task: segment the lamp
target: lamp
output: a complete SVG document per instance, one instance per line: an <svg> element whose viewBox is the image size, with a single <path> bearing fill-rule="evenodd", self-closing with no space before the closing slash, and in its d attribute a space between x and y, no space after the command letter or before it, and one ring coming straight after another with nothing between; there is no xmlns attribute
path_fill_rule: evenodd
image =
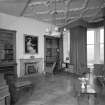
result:
<svg viewBox="0 0 105 105"><path fill-rule="evenodd" d="M54 12L52 14L52 23L54 23L55 27L54 29L50 28L47 28L46 31L46 35L48 35L60 37L61 33L60 31L59 33L59 28L57 26L56 21L56 17L58 13L57 14L56 5L56 0L54 1L55 5Z"/></svg>

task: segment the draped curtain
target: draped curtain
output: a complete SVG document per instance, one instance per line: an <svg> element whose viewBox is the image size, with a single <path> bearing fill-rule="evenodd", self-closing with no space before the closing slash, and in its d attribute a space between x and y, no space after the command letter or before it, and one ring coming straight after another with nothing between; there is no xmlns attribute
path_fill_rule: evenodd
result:
<svg viewBox="0 0 105 105"><path fill-rule="evenodd" d="M70 36L71 34L70 39L70 63L73 64L74 68L74 72L76 73L80 73L85 71L85 69L87 66L87 44L86 46L87 38L87 28L86 27L78 26L76 27L74 27L70 29Z"/></svg>
<svg viewBox="0 0 105 105"><path fill-rule="evenodd" d="M104 17L104 71L105 69L105 15Z"/></svg>

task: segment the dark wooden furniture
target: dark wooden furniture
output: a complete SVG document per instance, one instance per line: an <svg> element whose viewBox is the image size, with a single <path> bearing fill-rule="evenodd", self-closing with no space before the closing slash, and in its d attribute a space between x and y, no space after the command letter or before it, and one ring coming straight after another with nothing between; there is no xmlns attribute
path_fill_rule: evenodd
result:
<svg viewBox="0 0 105 105"><path fill-rule="evenodd" d="M11 98L10 102L10 105L12 105L13 104L15 91L13 90L15 90L14 87L14 83L17 77L16 72L16 62L3 62L1 63L0 64L0 73L3 73L4 74L4 78L6 81L9 89L10 95L10 100Z"/></svg>
<svg viewBox="0 0 105 105"><path fill-rule="evenodd" d="M88 103L88 105L97 105L96 98L97 100L97 95L98 93L95 87L95 83L94 86L90 84L87 84L88 81L90 81L86 78L82 77L83 78L79 78L80 82L80 84L81 84L79 88L77 97L78 103L78 105L81 105L82 100L80 99L85 98L86 98ZM87 105L87 104L86 103L86 105Z"/></svg>
<svg viewBox="0 0 105 105"><path fill-rule="evenodd" d="M3 62L8 61L8 62L12 61L16 59L16 32L15 31L5 30L4 29L0 29L0 61Z"/></svg>
<svg viewBox="0 0 105 105"><path fill-rule="evenodd" d="M105 90L105 73L104 64L94 64L94 74L96 78L98 85L102 87L102 90Z"/></svg>
<svg viewBox="0 0 105 105"><path fill-rule="evenodd" d="M7 61L13 60L14 56L13 45L8 43L6 43L4 47L5 57L4 59Z"/></svg>
<svg viewBox="0 0 105 105"><path fill-rule="evenodd" d="M17 78L13 86L14 86L13 90L14 88L14 92L13 97L14 95L13 104L14 104L20 99L23 97L24 93L25 93L30 91L32 95L33 89L33 85L31 81L26 77L20 77L18 78Z"/></svg>
<svg viewBox="0 0 105 105"><path fill-rule="evenodd" d="M16 31L15 31L0 29L0 73L3 73L4 74L4 78L6 81L9 88L9 90L11 98L11 102L12 102L14 95L14 91L13 93L14 89L14 84L13 84L17 77L16 64Z"/></svg>
<svg viewBox="0 0 105 105"><path fill-rule="evenodd" d="M0 73L4 73L5 78L7 77L5 76L12 75L17 76L16 65L17 65L15 61L11 61L13 62L1 62L0 65Z"/></svg>
<svg viewBox="0 0 105 105"><path fill-rule="evenodd" d="M4 78L4 76L1 72L0 74L0 105L10 105L10 95L8 86Z"/></svg>
<svg viewBox="0 0 105 105"><path fill-rule="evenodd" d="M22 78L18 78L15 84L16 90L17 91L18 91L23 88L28 87L32 87L32 82L30 81L25 77L20 77Z"/></svg>
<svg viewBox="0 0 105 105"><path fill-rule="evenodd" d="M54 62L53 65L48 68L49 67L45 68L45 72L46 76L50 74L51 75L52 75L56 65L56 62Z"/></svg>
<svg viewBox="0 0 105 105"><path fill-rule="evenodd" d="M63 63L62 65L66 64L65 65L64 70L65 72L74 73L73 70L73 65L72 65L68 63Z"/></svg>
<svg viewBox="0 0 105 105"><path fill-rule="evenodd" d="M94 74L96 77L105 76L104 64L94 64Z"/></svg>
<svg viewBox="0 0 105 105"><path fill-rule="evenodd" d="M21 87L22 88L32 85L31 84L31 82L22 78L18 78L17 75L17 70L16 55L16 33L17 32L8 30L0 29L0 73L3 73L4 75L4 79L6 80L9 90L10 94L10 105L14 105L16 102L17 101L19 92L22 93L19 91ZM9 105L9 104L5 104L8 105ZM8 103L7 101L6 103Z"/></svg>
<svg viewBox="0 0 105 105"><path fill-rule="evenodd" d="M63 53L62 48L62 38L58 37L50 36L46 36L45 34L44 39L44 56L45 66L46 70L48 66L48 69L51 65L51 68L55 61L56 63L56 70L54 71L56 71L61 67L60 62L62 61L63 57L62 51Z"/></svg>
<svg viewBox="0 0 105 105"><path fill-rule="evenodd" d="M97 104L96 100L97 96L97 91L96 93L95 89L87 89L84 91L81 90L79 94L78 95L78 105L82 105L79 103L83 101L79 99L81 98L79 97L83 97L81 99L84 97L86 97L88 100L88 105L96 105Z"/></svg>
<svg viewBox="0 0 105 105"><path fill-rule="evenodd" d="M97 81L99 82L100 86L103 86L101 87L105 88L105 77L101 76L99 77L97 77Z"/></svg>

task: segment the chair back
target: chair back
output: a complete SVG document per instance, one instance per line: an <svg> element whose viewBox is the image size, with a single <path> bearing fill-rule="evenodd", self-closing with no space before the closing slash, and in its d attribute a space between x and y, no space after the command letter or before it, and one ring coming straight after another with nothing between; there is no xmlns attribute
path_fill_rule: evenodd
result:
<svg viewBox="0 0 105 105"><path fill-rule="evenodd" d="M53 73L54 70L56 65L56 62L55 62L50 66L46 66L45 68L45 72L48 73Z"/></svg>
<svg viewBox="0 0 105 105"><path fill-rule="evenodd" d="M103 76L104 64L94 64L94 72L95 76Z"/></svg>

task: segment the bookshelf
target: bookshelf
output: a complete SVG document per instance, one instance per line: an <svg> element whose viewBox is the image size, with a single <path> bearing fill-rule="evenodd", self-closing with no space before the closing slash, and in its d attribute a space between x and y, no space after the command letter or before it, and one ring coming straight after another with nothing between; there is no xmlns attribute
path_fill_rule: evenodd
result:
<svg viewBox="0 0 105 105"><path fill-rule="evenodd" d="M58 72L61 67L61 63L59 62L62 62L63 58L63 52L62 48L63 50L62 46L63 46L62 42L62 38L61 37L49 36L45 35L44 38L44 67L47 71L47 68L51 68L54 63L56 63L56 65L54 71Z"/></svg>
<svg viewBox="0 0 105 105"><path fill-rule="evenodd" d="M45 36L45 58L46 66L50 66L51 65L58 60L56 59L59 58L59 54L57 53L60 53L56 51L59 50L59 42L60 38L56 37L58 38L54 37L49 36L51 37L47 36Z"/></svg>
<svg viewBox="0 0 105 105"><path fill-rule="evenodd" d="M5 46L4 51L5 49L5 60L8 61L12 61L14 58L14 54L13 45L8 43L6 43Z"/></svg>
<svg viewBox="0 0 105 105"><path fill-rule="evenodd" d="M13 95L13 90L14 92L13 85L15 84L13 84L17 77L16 64L16 31L7 30L3 29L0 29L0 74L1 72L4 76L4 79L0 79L0 96L1 96L0 98L2 98L0 101L1 101L0 105L8 105L12 104L14 96ZM9 102L9 98L11 99L10 102ZM10 97L8 97L9 95L10 93ZM4 96L4 100L3 98ZM9 104L7 103L11 103Z"/></svg>

